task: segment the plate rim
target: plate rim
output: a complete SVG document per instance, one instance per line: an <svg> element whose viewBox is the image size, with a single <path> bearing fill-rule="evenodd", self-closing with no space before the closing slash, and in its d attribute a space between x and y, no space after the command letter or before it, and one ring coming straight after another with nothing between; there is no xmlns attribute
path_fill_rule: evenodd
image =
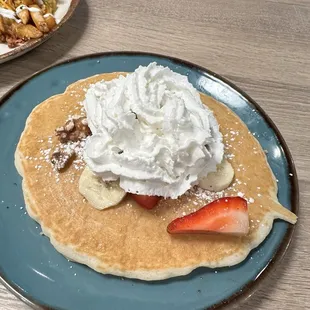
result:
<svg viewBox="0 0 310 310"><path fill-rule="evenodd" d="M0 55L0 65L15 58L19 57L37 47L52 37L67 21L71 18L77 7L80 1L81 0L71 0L68 10L64 16L60 21L55 28L54 28L48 33L42 37L35 39L30 40L21 45L13 50Z"/></svg>
<svg viewBox="0 0 310 310"><path fill-rule="evenodd" d="M292 206L292 210L298 217L299 211L299 189L297 173L293 158L287 144L278 128L261 106L246 93L232 82L220 75L212 71L194 63L175 57L157 53L137 51L111 51L107 52L101 52L88 54L67 59L47 67L34 73L27 77L7 91L0 99L0 107L17 91L32 79L48 71L53 68L62 66L66 64L78 62L82 60L91 59L100 57L119 56L148 56L166 59L176 64L181 64L191 68L194 68L213 77L229 86L234 90L245 98L250 105L254 107L259 112L270 127L274 132L285 155L288 165L288 172L294 175L289 180L291 188L291 197L290 201ZM258 290L263 280L266 279L275 268L282 260L291 244L293 235L297 224L294 225L288 224L289 225L280 244L267 264L254 280L249 282L239 289L236 293L204 310L214 310L222 309L228 305L236 305L246 301L249 298ZM21 300L34 309L43 310L57 310L38 301L28 294L23 291L23 289L6 278L0 267L0 282L12 293ZM66 20L71 16L75 8L74 6L70 16ZM76 5L78 4L79 0L76 0Z"/></svg>

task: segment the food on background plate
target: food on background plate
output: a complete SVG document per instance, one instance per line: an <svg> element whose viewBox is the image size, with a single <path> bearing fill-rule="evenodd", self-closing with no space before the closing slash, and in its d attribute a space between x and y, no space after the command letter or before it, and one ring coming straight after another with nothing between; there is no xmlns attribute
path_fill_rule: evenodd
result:
<svg viewBox="0 0 310 310"><path fill-rule="evenodd" d="M113 73L97 75L70 85L64 93L51 97L36 107L29 116L15 154L16 167L23 178L23 189L27 210L30 216L40 223L44 234L48 236L56 249L71 260L85 264L99 272L145 280L159 280L190 273L194 269L201 266L214 268L238 264L245 259L251 250L259 245L270 232L274 219L279 218L294 224L297 219L295 215L281 205L277 199L277 183L269 166L262 148L243 122L229 108L196 90L186 77L153 63L146 67L140 67L133 73Z"/></svg>
<svg viewBox="0 0 310 310"><path fill-rule="evenodd" d="M57 24L56 20L54 16L57 8L57 4L56 0L46 0L42 1L28 0L0 0L0 44L3 43L7 44L11 49L31 39L36 39L41 37L46 33L50 32Z"/></svg>

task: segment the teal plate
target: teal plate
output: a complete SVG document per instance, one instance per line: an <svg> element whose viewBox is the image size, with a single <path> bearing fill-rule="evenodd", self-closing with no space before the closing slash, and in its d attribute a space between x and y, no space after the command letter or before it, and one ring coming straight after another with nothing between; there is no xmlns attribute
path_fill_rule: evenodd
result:
<svg viewBox="0 0 310 310"><path fill-rule="evenodd" d="M157 282L146 282L99 274L85 266L70 262L55 250L46 237L42 236L40 226L28 216L25 211L20 178L14 167L14 152L27 117L33 108L48 97L63 92L67 86L76 81L99 73L121 71L132 71L140 65L146 65L154 61L188 77L191 83L200 91L212 96L236 112L258 139L262 147L268 151L268 161L278 181L279 189L278 197L281 203L296 214L298 213L298 187L295 169L290 153L281 135L270 119L256 103L247 95L231 83L218 75L196 65L181 60L159 55L134 52L113 52L86 56L67 61L39 72L21 83L13 89L0 100L0 140L2 144L0 156L0 274L3 283L21 299L35 308L42 309L92 310L103 309L146 309L150 310L155 309L216 309L250 296L256 289L257 285L283 256L290 242L295 227L281 221L276 221L270 234L263 244L252 252L244 262L234 267L215 270L200 268L188 275Z"/></svg>

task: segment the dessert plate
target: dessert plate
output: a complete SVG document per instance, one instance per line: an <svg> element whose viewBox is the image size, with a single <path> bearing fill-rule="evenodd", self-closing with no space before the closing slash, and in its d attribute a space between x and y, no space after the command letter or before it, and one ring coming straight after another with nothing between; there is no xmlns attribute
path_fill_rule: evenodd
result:
<svg viewBox="0 0 310 310"><path fill-rule="evenodd" d="M132 71L140 65L146 65L154 61L175 71L188 76L189 80L198 90L211 96L225 104L239 115L267 152L268 161L278 181L279 190L278 195L280 203L298 215L298 186L294 164L286 144L275 125L260 107L247 95L230 82L206 69L185 61L165 56L135 52L111 52L91 55L73 59L48 68L35 74L12 89L0 101L0 139L2 143L0 174L0 279L11 291L28 304L38 309L109 309L205 309L217 309L231 303L239 302L251 295L255 291L262 280L283 257L291 241L294 227L284 222L276 221L270 234L263 244L251 252L248 258L242 263L231 268L215 269L199 268L189 275L156 282L146 282L99 274L84 266L69 261L56 251L50 243L47 237L41 235L40 226L29 217L25 210L21 187L21 179L14 166L14 152L26 119L34 106L51 96L63 92L67 86L78 80L100 73L122 71Z"/></svg>

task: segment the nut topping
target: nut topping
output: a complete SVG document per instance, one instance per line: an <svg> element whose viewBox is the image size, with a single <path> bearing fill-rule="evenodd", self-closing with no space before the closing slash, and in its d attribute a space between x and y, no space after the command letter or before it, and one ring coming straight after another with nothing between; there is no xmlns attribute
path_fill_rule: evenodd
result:
<svg viewBox="0 0 310 310"><path fill-rule="evenodd" d="M75 153L74 154L74 150L69 149L65 150L61 150L58 148L56 148L53 153L51 158L51 162L56 170L58 170L58 171L63 169L71 158L72 158Z"/></svg>
<svg viewBox="0 0 310 310"><path fill-rule="evenodd" d="M63 127L60 127L56 128L56 135L59 139L61 143L74 142L80 141L90 135L91 135L91 132L88 126L88 123L86 117L77 117L71 119L67 121Z"/></svg>
<svg viewBox="0 0 310 310"><path fill-rule="evenodd" d="M67 121L64 126L56 128L55 133L61 143L58 146L54 151L51 157L51 162L56 170L60 170L64 169L69 162L72 157L75 156L79 157L82 148L84 143L83 141L87 136L91 135L91 133L86 117L75 116Z"/></svg>

